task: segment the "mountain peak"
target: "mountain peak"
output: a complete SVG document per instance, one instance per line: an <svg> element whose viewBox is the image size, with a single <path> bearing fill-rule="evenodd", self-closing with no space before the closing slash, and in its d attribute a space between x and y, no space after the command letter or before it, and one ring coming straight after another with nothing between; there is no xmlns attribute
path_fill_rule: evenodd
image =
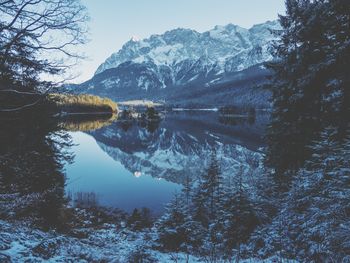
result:
<svg viewBox="0 0 350 263"><path fill-rule="evenodd" d="M140 40L136 37L132 37L119 51L111 55L97 70L95 74L100 73L107 69L114 68L125 62L130 61L137 63L151 62L158 66L166 66L175 64L182 61L191 60L198 60L205 55L207 63L220 65L222 71L233 68L242 70L258 62L262 62L270 57L266 47L274 37L268 29L275 29L279 22L273 21L255 25L251 29L246 29L234 24L230 24L223 26L219 25L208 31L201 33L191 29L179 28L167 31L163 34L157 35L152 35L148 38ZM252 59L246 59L243 57L238 61L236 56L246 54L257 46L266 51L259 57ZM240 63L240 65L232 67L232 60L235 64Z"/></svg>
<svg viewBox="0 0 350 263"><path fill-rule="evenodd" d="M140 41L140 38L134 35L133 35L130 40L132 42L136 42Z"/></svg>
<svg viewBox="0 0 350 263"><path fill-rule="evenodd" d="M231 31L234 30L240 26L230 23L226 25L216 25L213 30Z"/></svg>

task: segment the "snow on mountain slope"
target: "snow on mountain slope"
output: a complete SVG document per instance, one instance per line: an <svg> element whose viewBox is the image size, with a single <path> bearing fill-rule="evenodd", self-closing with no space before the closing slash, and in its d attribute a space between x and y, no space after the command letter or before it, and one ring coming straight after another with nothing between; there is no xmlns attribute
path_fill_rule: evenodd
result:
<svg viewBox="0 0 350 263"><path fill-rule="evenodd" d="M272 59L267 50L267 44L275 37L270 33L269 29L278 29L279 25L277 21L270 21L263 24L256 25L249 29L247 29L231 24L224 26L217 26L213 29L203 33L199 33L194 30L186 29L177 29L165 32L163 35L153 35L149 38L137 41L133 38L129 41L117 52L113 54L97 69L96 74L100 73L108 69L117 67L121 64L128 61L132 61L136 63L151 62L159 66L164 65L168 66L175 65L179 62L189 59L193 60L204 59L207 64L219 64L220 69L224 70L227 63L232 64L232 60L238 61L240 57L244 57L248 54L255 57L247 61L243 59L236 68L241 70L253 65ZM256 53L257 49L261 54Z"/></svg>
<svg viewBox="0 0 350 263"><path fill-rule="evenodd" d="M187 29L177 29L168 31L161 35L153 35L146 39L140 40L133 38L129 41L117 52L111 55L97 70L93 78L79 85L71 86L71 90L76 93L87 93L111 98L118 101L140 99L161 100L172 103L200 104L204 105L215 104L233 104L232 97L226 95L232 91L227 89L237 88L246 94L255 94L260 101L265 101L263 107L269 107L266 103L267 91L249 91L252 87L265 81L265 77L271 73L259 65L272 59L269 49L270 43L276 37L270 32L280 27L277 21L270 21L263 24L256 25L249 29L244 28L231 24L224 26L217 26L212 30L202 33ZM213 96L203 96L203 94L213 94ZM238 104L245 104L245 102L238 101ZM253 101L252 97L247 100Z"/></svg>

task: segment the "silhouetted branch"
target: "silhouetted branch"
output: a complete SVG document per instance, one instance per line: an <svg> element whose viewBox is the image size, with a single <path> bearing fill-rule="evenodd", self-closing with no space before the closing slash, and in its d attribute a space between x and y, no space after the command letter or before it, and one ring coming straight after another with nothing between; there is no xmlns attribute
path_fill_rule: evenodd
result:
<svg viewBox="0 0 350 263"><path fill-rule="evenodd" d="M86 23L88 20L85 7L81 4L79 0L0 0L0 83L7 88L1 87L4 94L11 93L22 95L39 94L45 95L54 86L57 86L63 82L42 80L44 74L49 76L62 75L79 59L84 58L74 47L86 42L85 34L87 31ZM5 109L1 111L9 111L20 110L37 104L39 102L34 102L12 109Z"/></svg>

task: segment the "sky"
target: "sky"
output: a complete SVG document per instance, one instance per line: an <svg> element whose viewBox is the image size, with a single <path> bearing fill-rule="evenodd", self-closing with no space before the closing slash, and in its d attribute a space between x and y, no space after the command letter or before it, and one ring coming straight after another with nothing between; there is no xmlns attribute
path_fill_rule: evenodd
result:
<svg viewBox="0 0 350 263"><path fill-rule="evenodd" d="M80 62L78 66L74 69L80 75L72 82L80 83L91 78L99 65L105 61L111 54L119 50L126 41L130 40L133 36L141 39L146 38L153 34L161 34L169 30L180 27L194 29L199 32L203 32L211 29L216 25L225 25L231 23L248 28L255 24L262 23L268 20L272 20L277 19L278 14L284 14L284 0L80 0L87 7L91 20L89 23L90 31L88 37L91 40L85 45L80 48L82 53L88 58Z"/></svg>

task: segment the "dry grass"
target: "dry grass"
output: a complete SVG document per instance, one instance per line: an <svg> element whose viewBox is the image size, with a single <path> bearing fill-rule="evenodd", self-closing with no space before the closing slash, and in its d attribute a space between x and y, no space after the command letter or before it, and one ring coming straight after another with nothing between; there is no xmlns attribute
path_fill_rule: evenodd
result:
<svg viewBox="0 0 350 263"><path fill-rule="evenodd" d="M59 94L55 93L49 95L49 98L56 103L56 105L66 111L71 112L101 112L105 111L108 112L114 112L118 111L117 103L108 98L102 98L97 96L85 94L76 95L66 94Z"/></svg>

